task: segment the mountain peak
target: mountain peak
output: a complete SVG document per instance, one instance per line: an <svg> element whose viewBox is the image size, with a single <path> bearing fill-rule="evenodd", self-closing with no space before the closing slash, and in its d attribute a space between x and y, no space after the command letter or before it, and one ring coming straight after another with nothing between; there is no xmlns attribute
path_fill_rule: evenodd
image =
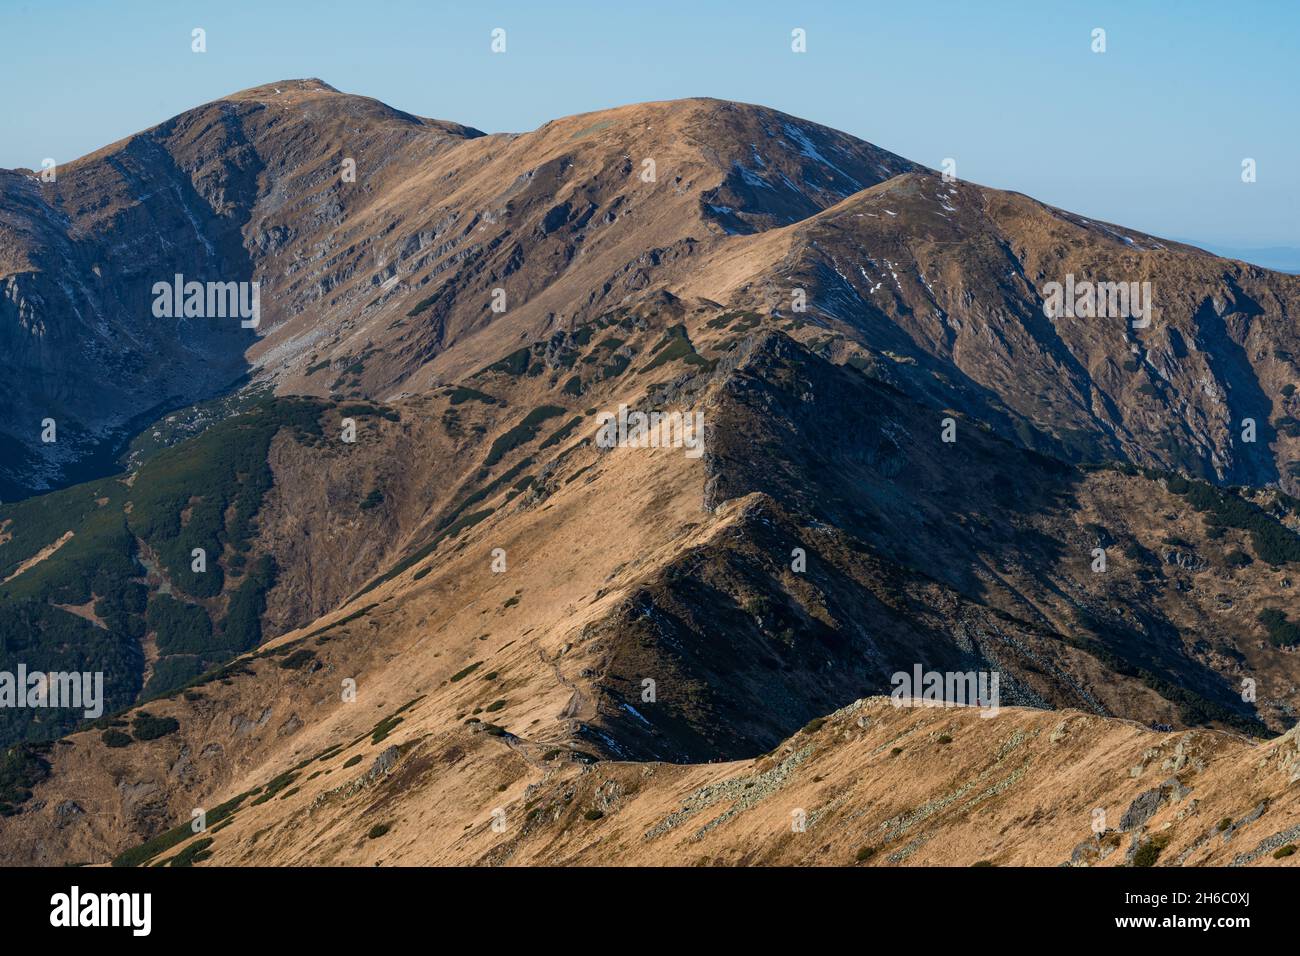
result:
<svg viewBox="0 0 1300 956"><path fill-rule="evenodd" d="M257 85L219 98L219 100L262 99L286 95L309 93L336 94L343 95L338 89L318 78L311 77L307 78L291 78Z"/></svg>

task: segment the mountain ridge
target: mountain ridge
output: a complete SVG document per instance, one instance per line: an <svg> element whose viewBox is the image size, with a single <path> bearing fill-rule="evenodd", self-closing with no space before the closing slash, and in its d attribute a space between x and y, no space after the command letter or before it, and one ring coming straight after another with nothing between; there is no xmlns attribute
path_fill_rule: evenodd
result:
<svg viewBox="0 0 1300 956"><path fill-rule="evenodd" d="M48 670L103 670L113 678L106 714L95 721L23 711L0 724L0 845L7 860L46 863L383 861L920 862L957 834L963 862L1124 862L1171 830L1180 863L1238 859L1191 807L1200 796L1262 846L1291 832L1300 630L1290 611L1300 557L1300 281L937 173L853 137L765 108L704 98L639 104L553 120L528 133L494 134L413 115L307 80L266 84L194 109L69 165L53 184L0 172L0 348L16 370L0 390L11 423L58 418L59 441L42 453L31 428L7 435L3 492L59 489L0 506L0 647ZM892 713L869 699L915 668L998 675L1011 730L974 712ZM174 276L262 283L261 323L153 317L149 290ZM1067 277L1153 284L1153 322L1046 314L1044 287ZM602 409L702 414L702 454L601 444ZM808 794L725 848L714 837L789 780ZM894 782L826 794L798 768L815 755ZM1080 792L1157 811L1091 837ZM795 808L834 823L824 859L783 837ZM646 795L607 857L581 830L635 802ZM94 450L134 434L127 464L70 484ZM193 806L209 806L225 836L179 854ZM1073 721L1088 726L1087 774L1057 774ZM926 755L915 788L892 768L916 734ZM390 857L374 827L424 835ZM493 845L487 814L499 806L515 828ZM687 835L677 824L717 805L721 816ZM466 812L438 822L425 804L447 798ZM979 791L970 819L941 810ZM1253 765L1249 799L1226 784Z"/></svg>

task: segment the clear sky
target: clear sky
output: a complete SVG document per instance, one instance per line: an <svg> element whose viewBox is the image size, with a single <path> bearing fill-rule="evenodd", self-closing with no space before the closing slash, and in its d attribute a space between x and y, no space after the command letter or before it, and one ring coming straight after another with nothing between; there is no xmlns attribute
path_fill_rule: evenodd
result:
<svg viewBox="0 0 1300 956"><path fill-rule="evenodd" d="M316 76L344 91L370 95L409 112L462 122L490 132L529 130L554 117L631 102L701 95L759 103L841 129L934 168L952 156L960 178L1021 191L1058 206L1167 237L1220 247L1300 246L1300 3L1295 0L925 0L649 1L544 0L452 3L417 0L0 0L0 166L37 168L46 156L64 162L225 93L284 78ZM192 28L206 30L207 53L191 53ZM490 52L490 32L506 29L506 54ZM807 32L807 53L791 52L791 30ZM1241 182L1244 158L1257 160L1257 182ZM1092 52L1092 30L1106 29L1106 53Z"/></svg>

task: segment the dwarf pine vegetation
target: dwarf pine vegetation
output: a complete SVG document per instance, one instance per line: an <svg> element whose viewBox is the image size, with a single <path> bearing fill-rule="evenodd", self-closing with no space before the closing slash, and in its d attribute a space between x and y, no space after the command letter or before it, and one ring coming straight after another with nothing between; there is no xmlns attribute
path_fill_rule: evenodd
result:
<svg viewBox="0 0 1300 956"><path fill-rule="evenodd" d="M261 399L195 437L161 449L136 446L142 461L133 475L104 478L0 507L0 521L9 536L0 565L0 659L25 661L28 671L103 672L105 713L119 712L140 700L166 696L260 643L264 637L261 619L277 571L271 556L253 552L256 515L273 480L267 457L272 438L284 428L304 443L322 439L320 416L328 405L313 399ZM7 708L0 715L0 745L23 740L50 740L71 731L85 719L79 709ZM159 649L146 687L141 641L152 633ZM124 747L122 729L112 727L105 742Z"/></svg>

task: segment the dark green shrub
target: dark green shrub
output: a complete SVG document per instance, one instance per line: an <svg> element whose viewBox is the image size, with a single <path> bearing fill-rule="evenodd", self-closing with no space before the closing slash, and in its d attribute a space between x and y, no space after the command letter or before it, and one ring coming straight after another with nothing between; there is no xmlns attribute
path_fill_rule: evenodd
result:
<svg viewBox="0 0 1300 956"><path fill-rule="evenodd" d="M150 629L155 631L159 652L164 655L175 654L199 654L210 653L213 647L211 622L206 611L200 606L179 601L169 594L155 594L148 606L147 622Z"/></svg>
<svg viewBox="0 0 1300 956"><path fill-rule="evenodd" d="M160 658L155 664L149 681L142 694L142 701L173 695L177 688L183 687L202 675L207 668L202 657L184 654ZM186 699L202 699L197 697L187 697Z"/></svg>
<svg viewBox="0 0 1300 956"><path fill-rule="evenodd" d="M450 405L458 405L468 401L475 401L491 405L500 404L499 400L487 394L469 387L460 386L453 389L449 394Z"/></svg>
<svg viewBox="0 0 1300 956"><path fill-rule="evenodd" d="M41 753L41 745L30 745L24 744L7 748L0 762L0 815L9 816L32 796L31 788L49 775L50 766Z"/></svg>
<svg viewBox="0 0 1300 956"><path fill-rule="evenodd" d="M641 373L648 373L672 361L680 359L692 364L706 365L709 363L698 355L683 325L678 324L669 328L651 352L656 357L642 369Z"/></svg>
<svg viewBox="0 0 1300 956"><path fill-rule="evenodd" d="M186 846L181 852L171 859L170 863L171 867L187 867L211 856L211 853L206 851L214 842L211 837L203 837Z"/></svg>
<svg viewBox="0 0 1300 956"><path fill-rule="evenodd" d="M262 555L241 583L230 596L226 614L221 627L221 645L227 652L235 654L252 649L262 641L261 616L266 606L266 594L274 583L275 573L275 562L269 555Z"/></svg>
<svg viewBox="0 0 1300 956"><path fill-rule="evenodd" d="M1231 491L1220 489L1199 480L1191 481L1176 476L1166 479L1167 488L1175 494L1184 495L1196 510L1207 514L1207 521L1211 524L1246 530L1251 536L1252 545L1259 559L1276 566L1291 562L1300 562L1300 537L1252 503L1246 501Z"/></svg>
<svg viewBox="0 0 1300 956"><path fill-rule="evenodd" d="M394 715L385 718L378 723L372 732L372 743L376 744L381 742L405 719L399 716Z"/></svg>
<svg viewBox="0 0 1300 956"><path fill-rule="evenodd" d="M291 770L278 775L265 785L263 792L253 800L251 805L255 806L267 802L289 786L297 778L298 774Z"/></svg>
<svg viewBox="0 0 1300 956"><path fill-rule="evenodd" d="M570 420L564 425L542 441L538 448L545 449L553 446L564 440L571 435L576 428L580 426L583 420L582 416L576 416Z"/></svg>
<svg viewBox="0 0 1300 956"><path fill-rule="evenodd" d="M1292 622L1287 619L1287 615L1279 609L1273 608L1267 608L1259 613L1258 618L1259 622L1264 625L1270 641L1274 645L1280 647L1290 647L1300 644L1300 623Z"/></svg>
<svg viewBox="0 0 1300 956"><path fill-rule="evenodd" d="M1163 850L1167 845L1170 838L1166 835L1161 835L1150 839L1140 846L1133 857L1131 866L1144 868L1154 866Z"/></svg>
<svg viewBox="0 0 1300 956"><path fill-rule="evenodd" d="M449 678L450 682L458 682L481 666L482 662L480 661L469 665Z"/></svg>
<svg viewBox="0 0 1300 956"><path fill-rule="evenodd" d="M281 662L279 666L284 669L300 669L306 666L316 659L316 655L313 651L304 648L295 651L290 654Z"/></svg>
<svg viewBox="0 0 1300 956"><path fill-rule="evenodd" d="M511 353L504 358L489 366L486 370L502 372L516 377L523 374L527 370L531 356L529 347L523 347Z"/></svg>
<svg viewBox="0 0 1300 956"><path fill-rule="evenodd" d="M504 433L494 441L484 462L485 467L491 467L512 450L533 440L542 422L565 413L563 408L551 405L544 405L529 412L521 422Z"/></svg>
<svg viewBox="0 0 1300 956"><path fill-rule="evenodd" d="M140 741L148 741L160 738L175 732L180 728L179 721L172 717L156 717L144 711L140 711L135 715L132 730L133 736Z"/></svg>
<svg viewBox="0 0 1300 956"><path fill-rule="evenodd" d="M353 403L339 406L337 410L340 417L357 417L375 415L389 421L400 421L400 413L395 409L384 405L361 403ZM358 371L362 370L358 366Z"/></svg>

